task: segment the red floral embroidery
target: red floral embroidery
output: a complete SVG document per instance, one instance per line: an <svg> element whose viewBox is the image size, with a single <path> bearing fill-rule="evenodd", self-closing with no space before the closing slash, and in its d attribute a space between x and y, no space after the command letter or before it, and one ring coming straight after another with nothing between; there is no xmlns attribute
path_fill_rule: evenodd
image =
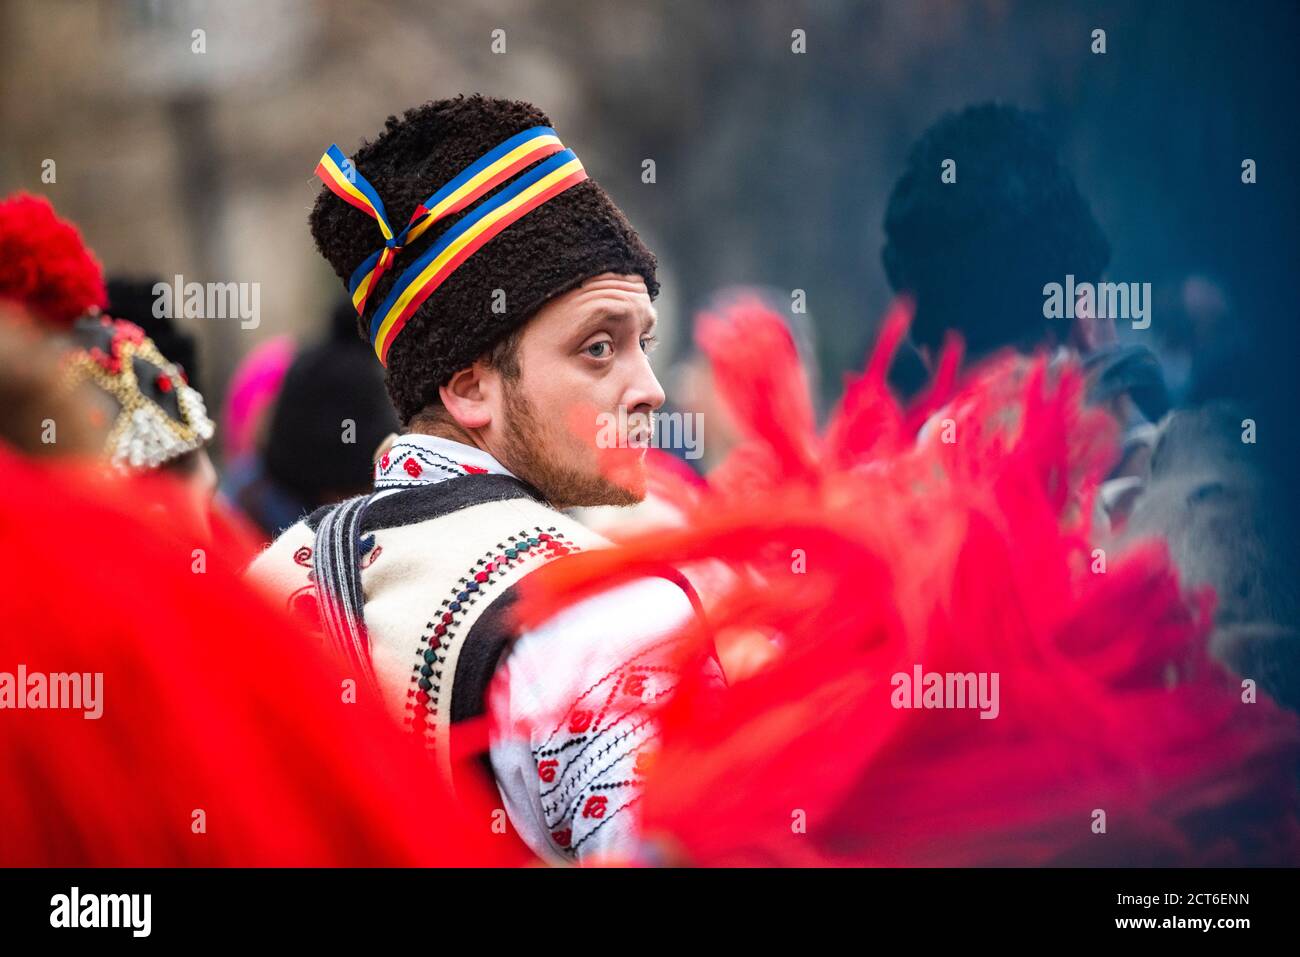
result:
<svg viewBox="0 0 1300 957"><path fill-rule="evenodd" d="M487 469L463 463L460 463L465 472L469 474L486 474Z"/></svg>
<svg viewBox="0 0 1300 957"><path fill-rule="evenodd" d="M306 586L295 591L287 600L287 608L292 615L297 618L311 630L319 628L320 624L318 599L313 586Z"/></svg>
<svg viewBox="0 0 1300 957"><path fill-rule="evenodd" d="M408 458L404 464L405 471L413 478L417 478L422 474L423 468L414 458Z"/></svg>

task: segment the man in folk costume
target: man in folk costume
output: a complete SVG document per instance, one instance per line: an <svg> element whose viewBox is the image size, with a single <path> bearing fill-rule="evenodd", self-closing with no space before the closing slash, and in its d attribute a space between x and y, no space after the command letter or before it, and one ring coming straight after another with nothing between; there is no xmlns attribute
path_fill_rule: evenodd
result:
<svg viewBox="0 0 1300 957"><path fill-rule="evenodd" d="M650 711L674 683L670 639L696 612L690 585L672 569L608 590L521 634L512 629L510 610L522 581L539 567L566 554L607 544L558 509L580 505L631 504L642 498L650 415L665 399L645 354L653 342L656 259L535 106L475 95L430 103L389 120L384 131L349 158L332 146L316 170L325 183L310 218L317 247L348 286L363 332L386 370L386 386L405 431L377 461L373 493L316 512L287 530L251 567L250 573L299 610L315 615L363 680L425 742L449 775L467 746L469 719L487 717L492 730L488 758L510 820L532 850L550 862L579 862L637 854L637 804L647 745L657 736ZM621 416L628 425L608 460L596 449L599 424Z"/></svg>

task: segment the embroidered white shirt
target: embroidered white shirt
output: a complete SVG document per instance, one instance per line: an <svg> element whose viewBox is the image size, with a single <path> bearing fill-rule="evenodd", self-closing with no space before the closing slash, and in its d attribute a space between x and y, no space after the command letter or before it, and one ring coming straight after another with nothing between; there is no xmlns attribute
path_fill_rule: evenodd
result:
<svg viewBox="0 0 1300 957"><path fill-rule="evenodd" d="M639 816L641 757L658 738L653 713L676 684L668 640L694 613L684 590L667 579L646 577L576 603L539 627L521 633L497 668L488 704L493 729L489 755L505 810L522 839L540 858L555 863L637 860L642 855ZM410 433L398 439L393 449L414 447L422 467L403 470L382 459L376 466L375 484L378 497L400 494L402 489L442 481L475 472L511 475L490 453L448 439Z"/></svg>

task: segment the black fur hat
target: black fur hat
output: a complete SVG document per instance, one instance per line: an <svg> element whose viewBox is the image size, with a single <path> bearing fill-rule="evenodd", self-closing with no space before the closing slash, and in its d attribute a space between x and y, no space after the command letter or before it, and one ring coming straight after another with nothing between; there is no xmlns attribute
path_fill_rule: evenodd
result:
<svg viewBox="0 0 1300 957"><path fill-rule="evenodd" d="M1049 321L1043 317L1043 286L1072 274L1081 282L1097 282L1109 261L1110 247L1041 118L1012 106L986 103L948 114L928 129L912 148L906 169L892 189L885 216L882 261L892 288L914 294L917 311L910 331L915 342L937 348L948 328L962 332L968 355L977 356L1005 346L1033 347L1047 334ZM956 181L946 184L940 175L947 160L955 162Z"/></svg>
<svg viewBox="0 0 1300 957"><path fill-rule="evenodd" d="M652 298L657 294L656 259L598 183L588 178L528 213L480 248L423 302L392 343L387 356L386 388L403 424L438 397L438 388L522 325L549 300L604 272L642 275ZM473 96L431 102L388 119L384 132L352 154L353 165L381 197L395 231L402 229L416 206L481 156L510 137L535 126L551 126L549 118L530 103ZM384 244L374 219L322 188L309 221L318 249L345 283L362 261ZM401 272L459 218L450 215L397 254L396 262L372 290L359 329L368 342L370 320ZM495 290L504 292L504 311L493 311L502 304Z"/></svg>

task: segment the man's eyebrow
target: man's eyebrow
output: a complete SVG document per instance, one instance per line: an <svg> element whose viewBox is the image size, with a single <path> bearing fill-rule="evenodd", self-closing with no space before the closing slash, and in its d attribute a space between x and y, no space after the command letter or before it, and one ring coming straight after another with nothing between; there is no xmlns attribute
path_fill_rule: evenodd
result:
<svg viewBox="0 0 1300 957"><path fill-rule="evenodd" d="M621 308L599 307L588 315L580 322L579 327L584 336L594 331L600 326L608 322L622 323L634 321L634 315L629 311ZM643 334L648 333L655 328L657 321L657 315L652 311L645 320L641 322Z"/></svg>

